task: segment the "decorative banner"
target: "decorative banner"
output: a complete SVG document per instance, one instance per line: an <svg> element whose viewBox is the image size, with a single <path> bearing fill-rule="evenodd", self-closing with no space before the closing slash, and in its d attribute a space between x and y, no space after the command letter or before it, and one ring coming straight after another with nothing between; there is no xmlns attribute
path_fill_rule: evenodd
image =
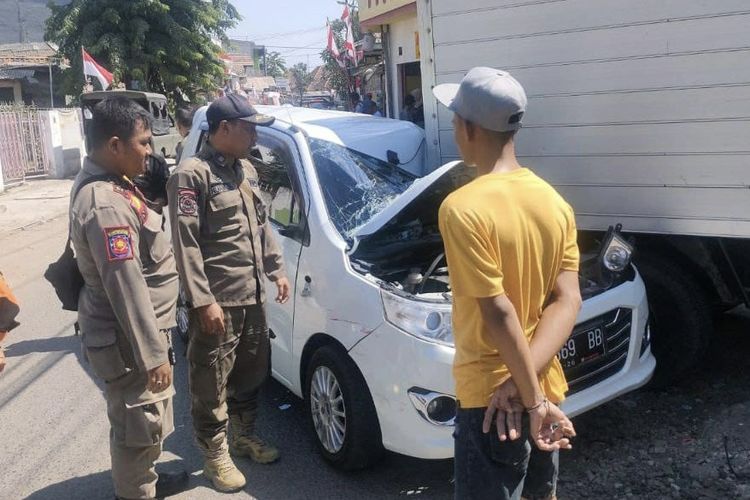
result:
<svg viewBox="0 0 750 500"><path fill-rule="evenodd" d="M327 28L328 44L327 48L330 52L332 56L336 61L341 68L345 68L345 63L337 46L333 31L329 23L327 23Z"/></svg>
<svg viewBox="0 0 750 500"><path fill-rule="evenodd" d="M341 20L345 22L347 29L345 45L345 56L351 60L356 67L358 63L358 59L356 51L353 31L351 14L348 5L345 5Z"/></svg>

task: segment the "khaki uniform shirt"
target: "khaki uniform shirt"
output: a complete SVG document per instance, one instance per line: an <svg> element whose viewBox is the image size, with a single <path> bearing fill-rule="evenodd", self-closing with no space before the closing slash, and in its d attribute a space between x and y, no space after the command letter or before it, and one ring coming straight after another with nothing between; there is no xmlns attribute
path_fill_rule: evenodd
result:
<svg viewBox="0 0 750 500"><path fill-rule="evenodd" d="M175 253L187 299L192 308L218 303L221 307L244 306L263 304L265 296L263 275L275 282L285 276L282 254L269 225L266 207L261 196L257 172L248 160L240 160L228 165L223 156L207 143L196 157L182 161L170 178L167 187Z"/></svg>
<svg viewBox="0 0 750 500"><path fill-rule="evenodd" d="M70 206L71 235L79 268L85 281L79 300L78 316L84 343L88 348L109 346L116 342L131 349L122 353L126 369L150 370L167 362L169 345L167 336L161 330L176 326L176 303L178 295L178 275L168 235L164 230L165 216L150 209L123 178L123 183L96 181L83 187ZM77 177L72 191L87 177L107 174L87 157L83 168Z"/></svg>

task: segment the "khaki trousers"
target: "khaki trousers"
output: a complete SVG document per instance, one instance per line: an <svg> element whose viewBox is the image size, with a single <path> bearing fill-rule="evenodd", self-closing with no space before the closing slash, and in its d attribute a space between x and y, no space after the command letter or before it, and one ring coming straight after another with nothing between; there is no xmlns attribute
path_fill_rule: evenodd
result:
<svg viewBox="0 0 750 500"><path fill-rule="evenodd" d="M147 374L143 372L131 372L120 379L106 384L105 395L107 402L107 411L110 423L110 450L113 481L116 495L121 498L130 499L144 499L155 498L157 475L155 471L155 462L161 454L163 441L173 429L173 416L172 397L146 403L133 402L131 395L143 390L147 381Z"/></svg>
<svg viewBox="0 0 750 500"><path fill-rule="evenodd" d="M191 312L189 332L190 337L187 356L190 364L189 378L192 401L192 416L197 442L204 454L226 449L227 424L229 415L250 415L253 421L257 411L259 390L267 377L270 364L270 341L263 305L252 306L223 308L226 331L224 335L207 335L201 331L197 313Z"/></svg>

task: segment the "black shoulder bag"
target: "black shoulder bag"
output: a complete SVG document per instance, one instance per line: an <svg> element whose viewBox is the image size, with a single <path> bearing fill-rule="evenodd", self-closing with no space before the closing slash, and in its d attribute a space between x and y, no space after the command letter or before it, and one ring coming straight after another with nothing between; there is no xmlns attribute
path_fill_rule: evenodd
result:
<svg viewBox="0 0 750 500"><path fill-rule="evenodd" d="M57 261L49 265L44 275L44 277L53 287L62 305L63 310L74 311L78 311L78 301L80 292L84 285L84 279L80 272L73 250L71 238L71 226L69 222L69 230L68 237L63 254ZM99 181L116 181L119 179L112 175L101 175L85 178L72 194L71 205L82 188L91 183Z"/></svg>

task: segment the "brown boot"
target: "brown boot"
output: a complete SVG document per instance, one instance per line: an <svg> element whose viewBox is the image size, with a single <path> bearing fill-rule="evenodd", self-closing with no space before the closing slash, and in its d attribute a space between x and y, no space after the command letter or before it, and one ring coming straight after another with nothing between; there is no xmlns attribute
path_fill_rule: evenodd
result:
<svg viewBox="0 0 750 500"><path fill-rule="evenodd" d="M244 487L246 483L245 476L236 467L226 449L219 450L221 451L206 454L204 464L204 474L212 483L215 489L222 492L232 492L240 489Z"/></svg>
<svg viewBox="0 0 750 500"><path fill-rule="evenodd" d="M254 461L261 464L266 464L274 462L279 459L280 454L277 448L271 445L266 443L255 434L254 426L255 422L255 415L249 412L242 414L229 416L229 451L233 456L242 457L249 457Z"/></svg>

